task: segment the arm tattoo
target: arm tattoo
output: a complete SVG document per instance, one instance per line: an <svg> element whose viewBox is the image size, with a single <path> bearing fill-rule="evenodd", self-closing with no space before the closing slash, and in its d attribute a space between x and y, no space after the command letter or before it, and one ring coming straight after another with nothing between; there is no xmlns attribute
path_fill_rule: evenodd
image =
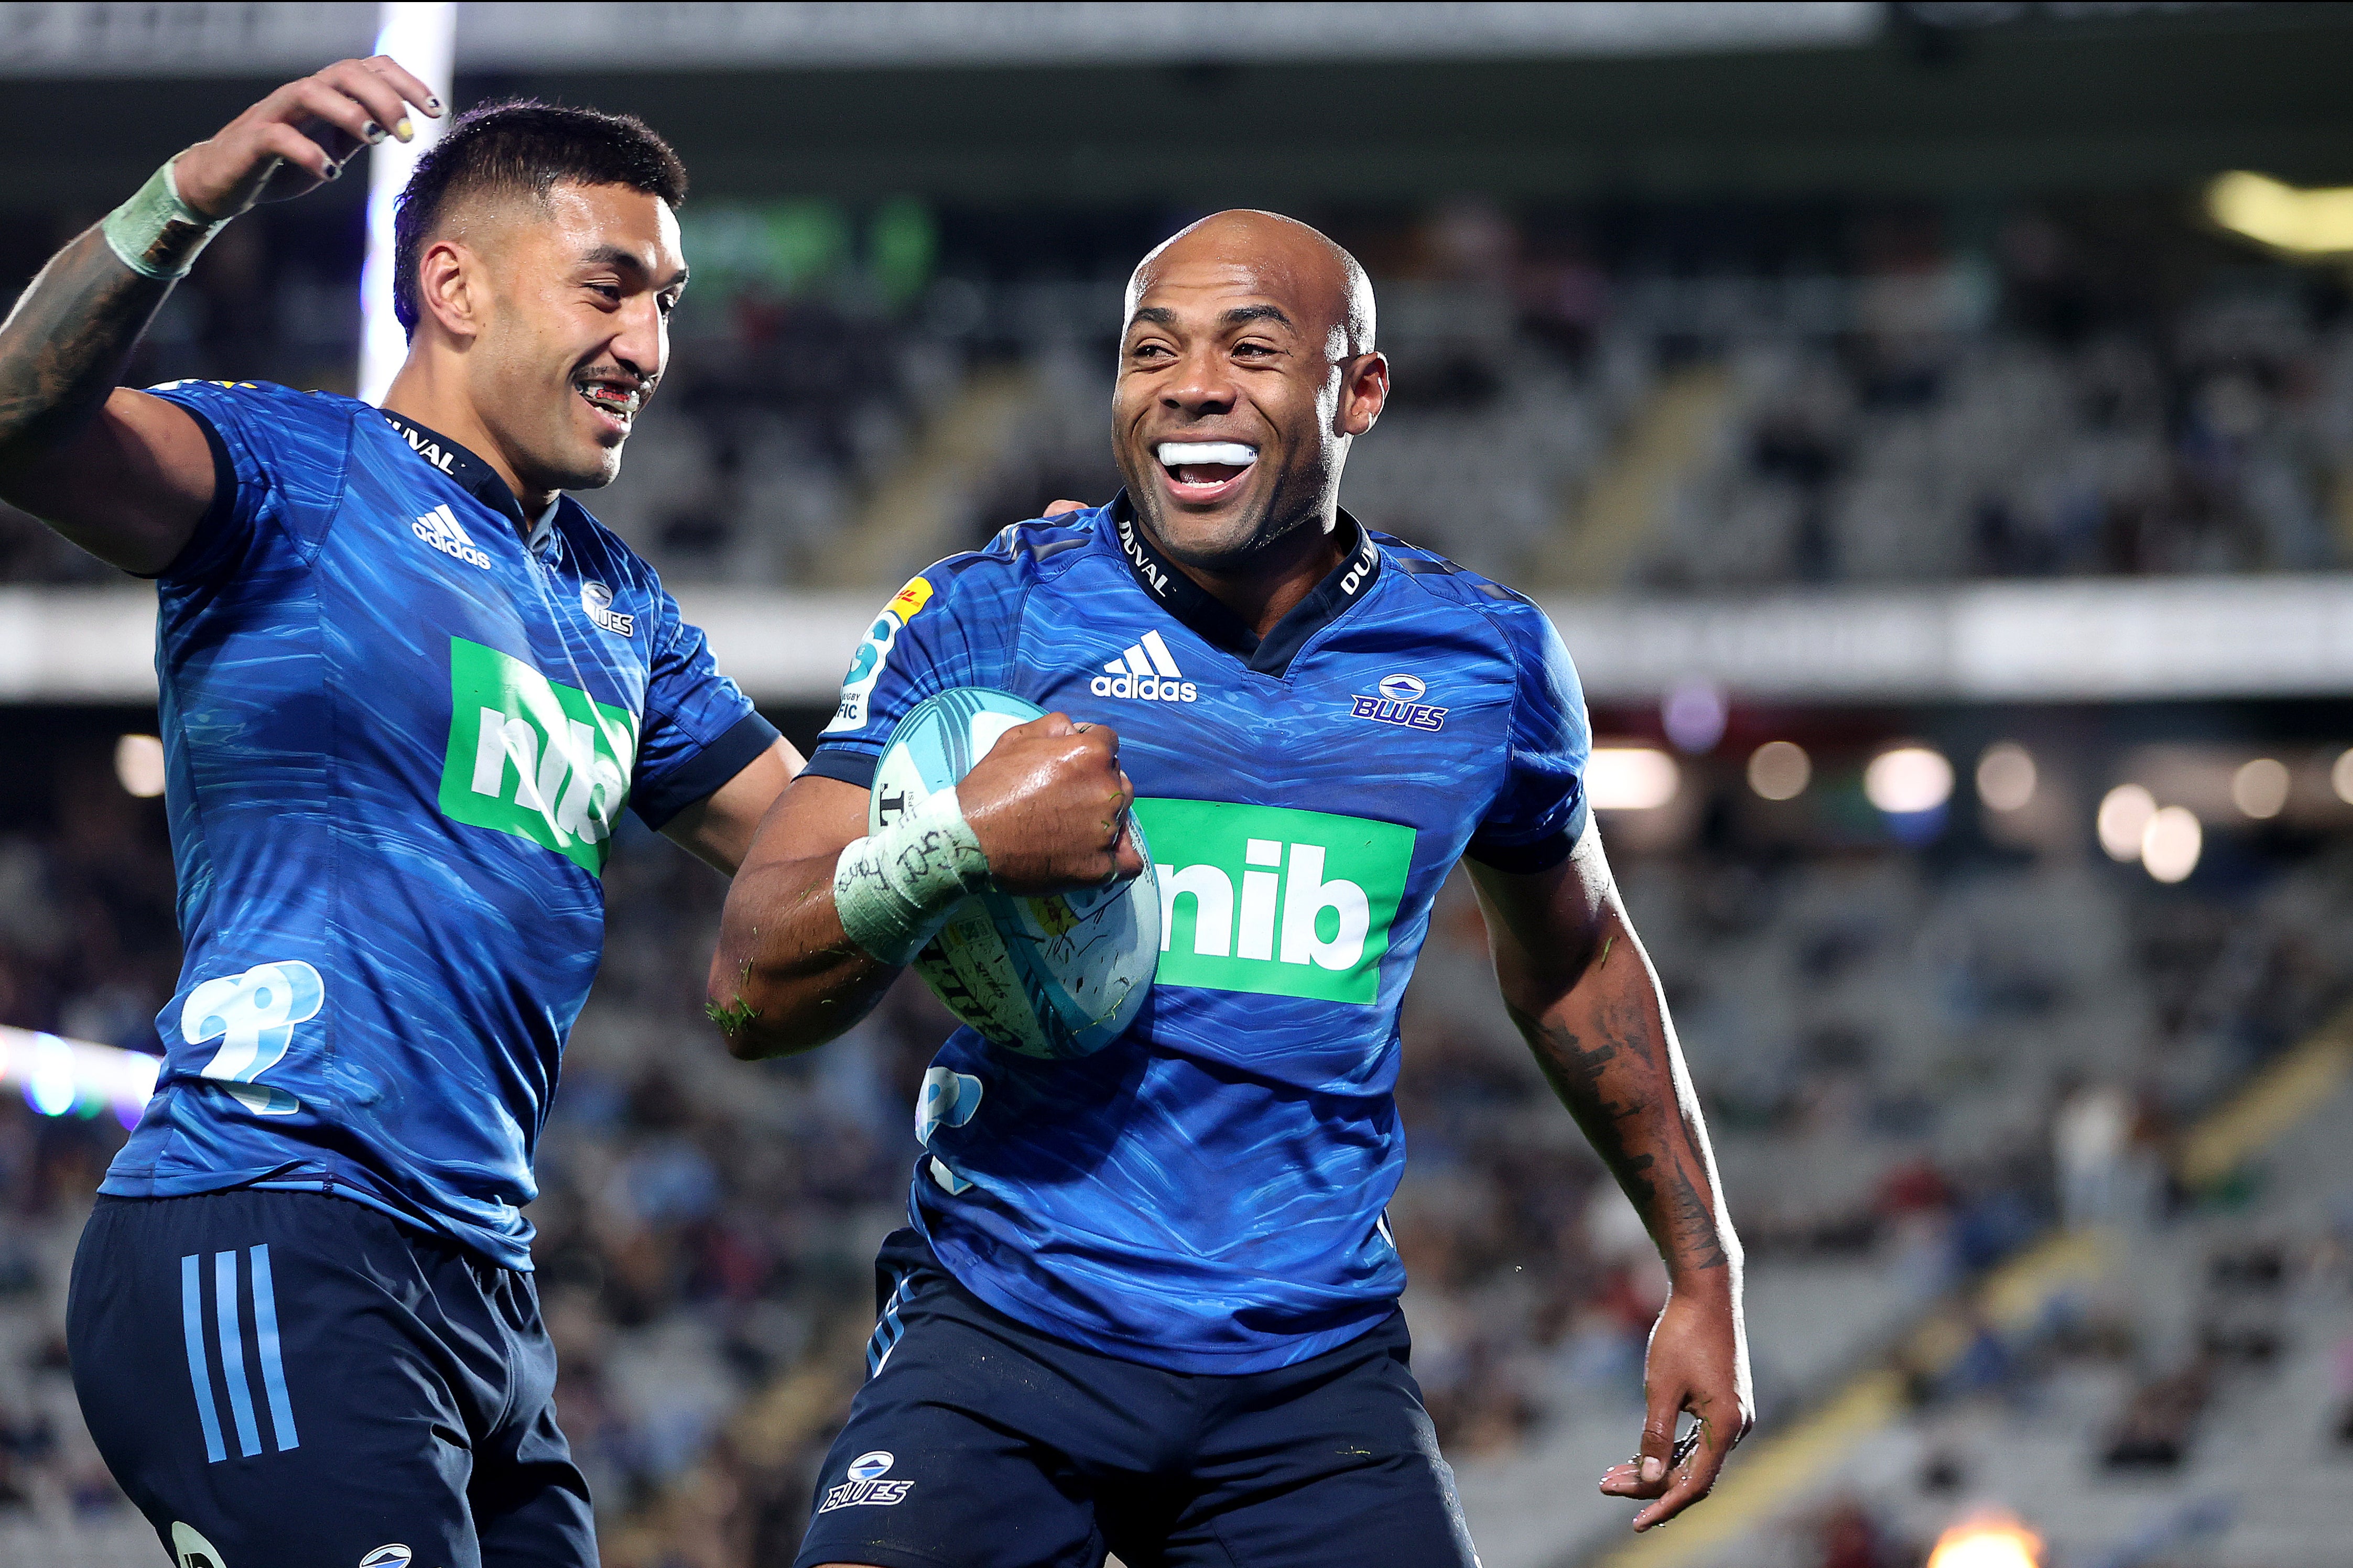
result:
<svg viewBox="0 0 2353 1568"><path fill-rule="evenodd" d="M1674 1167L1671 1200L1671 1229L1673 1246L1694 1269L1705 1270L1726 1267L1729 1260L1724 1249L1715 1216L1701 1195L1687 1169L1678 1161Z"/></svg>
<svg viewBox="0 0 2353 1568"><path fill-rule="evenodd" d="M1714 1211L1691 1174L1682 1145L1688 1137L1672 1084L1664 1044L1634 1000L1610 999L1597 1008L1603 1038L1590 1045L1558 1019L1539 1018L1506 1003L1513 1020L1531 1047L1541 1069L1661 1245L1670 1262L1695 1270L1725 1268L1729 1263Z"/></svg>
<svg viewBox="0 0 2353 1568"><path fill-rule="evenodd" d="M20 298L0 329L0 471L19 467L69 436L100 406L115 385L138 338L170 288L170 283L135 274L115 256L95 226L58 252Z"/></svg>

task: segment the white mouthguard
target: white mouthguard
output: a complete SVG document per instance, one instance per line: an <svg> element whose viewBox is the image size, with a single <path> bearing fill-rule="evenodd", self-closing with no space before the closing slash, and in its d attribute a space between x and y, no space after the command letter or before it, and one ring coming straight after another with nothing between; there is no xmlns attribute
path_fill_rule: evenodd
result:
<svg viewBox="0 0 2353 1568"><path fill-rule="evenodd" d="M1196 443L1163 442L1156 447L1156 456L1164 467L1173 468L1183 465L1208 464L1245 468L1254 462L1257 456L1256 448L1242 444L1227 442Z"/></svg>

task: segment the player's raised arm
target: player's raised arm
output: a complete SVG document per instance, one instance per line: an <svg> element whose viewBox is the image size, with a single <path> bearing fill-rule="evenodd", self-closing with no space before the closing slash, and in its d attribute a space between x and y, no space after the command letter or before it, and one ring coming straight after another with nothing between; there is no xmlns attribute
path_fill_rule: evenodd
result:
<svg viewBox="0 0 2353 1568"><path fill-rule="evenodd" d="M1704 1122L1653 971L1621 906L1597 830L1587 829L1571 857L1547 871L1515 877L1468 861L1486 917L1498 978L1508 1009L1552 1086L1641 1214L1668 1268L1672 1294L1651 1338L1645 1374L1646 1415L1638 1456L1604 1475L1604 1492L1650 1500L1632 1521L1641 1531L1671 1518L1711 1490L1726 1455L1754 1421L1754 1402L1741 1312L1742 1251L1724 1206ZM1674 1450L1678 1413L1687 1410L1699 1420L1696 1445L1679 1461Z"/></svg>
<svg viewBox="0 0 2353 1568"><path fill-rule="evenodd" d="M955 904L987 884L1015 894L1041 894L1096 886L1142 871L1141 857L1125 827L1134 790L1118 763L1118 739L1108 728L1074 726L1065 715L1050 714L1007 731L954 790L942 791L897 824L868 836L869 791L840 780L810 773L797 777L768 812L732 881L709 982L709 1008L734 1055L746 1059L807 1049L837 1037L859 1020Z"/></svg>
<svg viewBox="0 0 2353 1568"><path fill-rule="evenodd" d="M345 159L387 135L412 136L407 105L438 118L442 108L426 86L387 57L344 61L275 90L216 134L167 162L133 196L51 258L0 326L0 498L43 519L75 543L129 572L160 574L180 552L213 499L216 470L196 420L169 403L116 385L132 350L166 294L220 226L258 202L297 196L339 176Z"/></svg>

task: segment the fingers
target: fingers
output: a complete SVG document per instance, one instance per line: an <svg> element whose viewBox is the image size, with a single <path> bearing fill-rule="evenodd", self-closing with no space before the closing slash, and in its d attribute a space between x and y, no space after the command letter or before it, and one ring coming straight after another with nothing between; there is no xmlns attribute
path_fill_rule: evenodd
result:
<svg viewBox="0 0 2353 1568"><path fill-rule="evenodd" d="M339 178L342 167L322 147L286 122L277 121L263 126L258 139L262 152L303 169L322 181Z"/></svg>
<svg viewBox="0 0 2353 1568"><path fill-rule="evenodd" d="M376 117L382 110L321 79L315 77L292 85L292 103L311 119L342 134L347 144L339 150L347 155L350 150L381 141L385 133L383 123Z"/></svg>
<svg viewBox="0 0 2353 1568"><path fill-rule="evenodd" d="M1134 880L1143 873L1145 864L1132 829L1123 833L1116 858L1114 880L1123 882Z"/></svg>
<svg viewBox="0 0 2353 1568"><path fill-rule="evenodd" d="M1673 1485L1635 1516L1631 1525L1637 1532L1662 1524L1710 1493L1729 1449L1709 1441L1704 1425L1696 1435L1701 1440L1691 1448L1689 1458L1669 1472Z"/></svg>
<svg viewBox="0 0 2353 1568"><path fill-rule="evenodd" d="M444 111L443 106L429 86L407 70L389 55L375 55L357 63L372 73L386 80L400 97L432 118L440 118Z"/></svg>
<svg viewBox="0 0 2353 1568"><path fill-rule="evenodd" d="M1652 1390L1649 1396L1637 1460L1640 1479L1644 1486L1663 1489L1672 1460L1676 1425L1685 1392L1679 1388ZM1658 1496L1658 1489L1643 1495Z"/></svg>
<svg viewBox="0 0 2353 1568"><path fill-rule="evenodd" d="M1019 726L1008 733L1027 733L1039 736L1057 737L1079 733L1083 727L1073 723L1066 713L1054 711Z"/></svg>
<svg viewBox="0 0 2353 1568"><path fill-rule="evenodd" d="M1041 514L1043 518L1050 519L1092 509L1088 503L1064 499L1055 500L1046 507Z"/></svg>

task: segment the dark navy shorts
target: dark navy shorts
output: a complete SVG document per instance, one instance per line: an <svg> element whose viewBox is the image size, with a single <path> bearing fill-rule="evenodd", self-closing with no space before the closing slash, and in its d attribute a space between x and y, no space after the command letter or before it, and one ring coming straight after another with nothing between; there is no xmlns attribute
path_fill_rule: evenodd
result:
<svg viewBox="0 0 2353 1568"><path fill-rule="evenodd" d="M79 1242L70 1285L67 1343L85 1421L112 1473L182 1568L588 1568L598 1561L586 1484L554 1421L554 1359L531 1279L355 1202L305 1193L242 1190L170 1199L100 1198Z"/></svg>
<svg viewBox="0 0 2353 1568"><path fill-rule="evenodd" d="M877 1262L882 1316L868 1353L870 1375L818 1478L798 1568L841 1563L884 1568L1097 1568L1112 1552L1131 1568L1471 1568L1476 1561L1451 1478L1409 1366L1409 1342L1400 1313L1344 1347L1280 1371L1236 1375L1186 1374L1103 1356L1030 1330L977 1300L947 1275L915 1231L897 1231Z"/></svg>

